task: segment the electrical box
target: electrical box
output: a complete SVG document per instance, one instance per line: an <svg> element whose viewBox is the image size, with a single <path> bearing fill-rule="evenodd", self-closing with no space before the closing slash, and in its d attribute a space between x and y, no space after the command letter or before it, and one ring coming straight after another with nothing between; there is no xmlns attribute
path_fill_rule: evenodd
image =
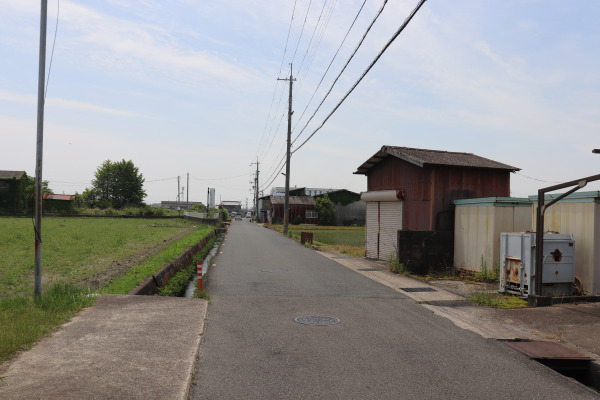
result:
<svg viewBox="0 0 600 400"><path fill-rule="evenodd" d="M511 233L502 232L501 237L500 260L500 292L510 292L526 296L535 294L536 234L527 232ZM574 254L575 246L572 234L545 233L543 242L542 283L541 295L548 296L567 296L573 294L573 285L575 274Z"/></svg>

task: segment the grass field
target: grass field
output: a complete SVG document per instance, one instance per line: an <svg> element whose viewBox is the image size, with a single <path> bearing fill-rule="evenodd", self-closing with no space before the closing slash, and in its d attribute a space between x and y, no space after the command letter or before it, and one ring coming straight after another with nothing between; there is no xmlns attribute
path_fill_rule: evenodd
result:
<svg viewBox="0 0 600 400"><path fill-rule="evenodd" d="M295 240L300 240L301 232L309 232L313 233L313 243L319 245L327 250L355 257L364 257L365 235L365 227L350 227L322 226L288 225L288 231ZM284 227L281 225L271 225L269 228L282 232Z"/></svg>
<svg viewBox="0 0 600 400"><path fill-rule="evenodd" d="M171 238L189 233L194 229L190 223L182 220L147 219L59 218L44 218L42 226L42 287L59 280L65 280L76 285L93 289L105 286L112 279L123 274L132 266L142 262L149 256L161 250ZM34 277L34 241L33 224L31 218L19 218L1 217L0 222L0 299L21 295L29 295L33 293Z"/></svg>
<svg viewBox="0 0 600 400"><path fill-rule="evenodd" d="M37 299L33 298L34 275L34 238L31 218L5 218L0 219L0 362L11 358L20 350L27 349L40 338L50 333L84 307L90 305L96 299L90 292L115 293L127 293L140 282L211 232L215 228L202 225L195 228L192 223L183 220L102 218L47 218L43 219L42 240L42 295Z"/></svg>

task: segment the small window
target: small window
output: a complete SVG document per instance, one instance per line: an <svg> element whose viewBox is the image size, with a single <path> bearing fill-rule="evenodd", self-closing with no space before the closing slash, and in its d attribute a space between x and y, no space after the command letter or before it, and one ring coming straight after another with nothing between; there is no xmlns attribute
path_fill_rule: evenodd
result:
<svg viewBox="0 0 600 400"><path fill-rule="evenodd" d="M0 190L7 190L9 187L9 183L5 181L0 181Z"/></svg>
<svg viewBox="0 0 600 400"><path fill-rule="evenodd" d="M318 212L317 212L313 210L307 210L306 213L306 218L309 219L317 219L318 217Z"/></svg>

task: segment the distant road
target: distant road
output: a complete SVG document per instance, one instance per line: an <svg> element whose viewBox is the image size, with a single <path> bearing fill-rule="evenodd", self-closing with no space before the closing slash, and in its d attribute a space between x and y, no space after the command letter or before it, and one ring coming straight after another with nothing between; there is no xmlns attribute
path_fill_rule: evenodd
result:
<svg viewBox="0 0 600 400"><path fill-rule="evenodd" d="M532 361L504 345L459 328L403 295L358 274L318 254L279 234L243 220L232 223L221 253L215 259L216 266L210 270L207 286L211 299L205 333L202 341L195 384L191 390L192 399L508 399L595 399L600 398L588 389ZM293 319L303 316L337 317L340 323L323 326L300 324Z"/></svg>

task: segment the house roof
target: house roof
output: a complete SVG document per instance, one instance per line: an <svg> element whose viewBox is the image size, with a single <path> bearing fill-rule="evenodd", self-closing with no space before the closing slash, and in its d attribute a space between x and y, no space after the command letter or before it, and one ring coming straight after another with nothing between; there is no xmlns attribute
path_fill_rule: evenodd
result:
<svg viewBox="0 0 600 400"><path fill-rule="evenodd" d="M442 166L453 167L476 168L506 170L511 172L520 170L520 168L515 167L482 157L469 153L455 152L392 146L383 146L380 150L360 166L354 174L367 174L368 171L388 156L393 156L413 164L422 168L426 166Z"/></svg>
<svg viewBox="0 0 600 400"><path fill-rule="evenodd" d="M241 201L223 201L222 200L221 205L226 206L241 206Z"/></svg>
<svg viewBox="0 0 600 400"><path fill-rule="evenodd" d="M0 170L0 179L4 179L19 178L24 174L27 172L23 171L16 171Z"/></svg>
<svg viewBox="0 0 600 400"><path fill-rule="evenodd" d="M313 196L289 196L289 205L313 205L315 204ZM271 196L271 205L282 204L282 206L285 202L285 196Z"/></svg>
<svg viewBox="0 0 600 400"><path fill-rule="evenodd" d="M54 200L64 200L68 201L73 200L75 196L74 195L54 194L44 194L43 197L43 199Z"/></svg>

